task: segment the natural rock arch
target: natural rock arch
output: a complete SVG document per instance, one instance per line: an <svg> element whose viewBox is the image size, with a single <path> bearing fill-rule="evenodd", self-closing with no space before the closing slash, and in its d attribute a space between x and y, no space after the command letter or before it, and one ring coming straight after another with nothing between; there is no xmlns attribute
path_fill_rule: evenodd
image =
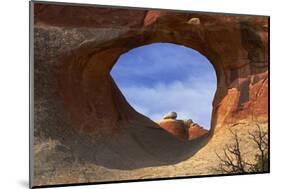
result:
<svg viewBox="0 0 281 189"><path fill-rule="evenodd" d="M208 163L189 169L189 174L209 174L208 169L214 161L214 156L210 153L215 146L221 149L224 143L215 143L211 145L211 141L218 140L224 136L220 129L238 125L249 125L253 122L268 123L268 18L261 16L254 17L248 16L196 13L171 12L163 10L141 10L107 9L91 7L67 6L37 4L35 11L35 76L35 132L42 130L45 135L54 139L59 140L62 145L67 147L82 162L87 162L105 167L110 173L111 168L132 170L129 177L123 174L122 179L139 178L138 172L133 169L152 166L173 165L182 161L188 163L201 160ZM157 42L167 42L186 46L196 50L208 58L215 68L218 82L213 104L213 110L211 131L208 136L189 142L180 142L161 130L142 115L134 111L126 102L120 91L110 76L110 70L120 55L129 50L136 47ZM50 115L39 116L43 105L43 109L53 111ZM209 156L197 153L201 148L207 152ZM122 173L115 170L113 171L117 175ZM111 18L116 18L114 24ZM103 17L98 16L105 12Z"/></svg>
<svg viewBox="0 0 281 189"><path fill-rule="evenodd" d="M109 104L103 104L101 108L108 107L108 113L103 113L112 124L109 128L115 128L113 126L119 117L133 117L132 115L128 116L122 114L120 110L116 110L117 107L122 107L127 105L120 106L115 104L121 103L117 100L108 99L107 94L110 90L115 94L120 95L120 91L116 87L109 73L115 63L120 55L136 47L158 42L168 42L186 46L194 49L207 57L214 66L218 80L218 88L213 103L214 109L211 130L214 130L216 125L220 125L224 122L228 122L226 115L234 112L225 110L218 115L219 109L227 108L221 106L221 102L228 92L229 88L235 88L244 90L250 90L242 83L249 82L248 74L251 74L251 67L249 58L246 56L249 54L242 44L240 29L235 26L229 25L229 33L222 35L218 35L214 32L213 36L202 38L198 37L202 34L201 28L196 32L192 32L192 35L188 34L189 31L185 31L187 34L186 37L175 32L167 32L166 30L144 29L143 31L128 33L115 39L104 42L100 44L95 41L88 41L81 44L79 48L74 50L74 57L68 57L67 62L67 67L73 64L71 72L66 75L72 75L74 72L77 77L83 77L78 73L84 73L83 78L86 78L84 86L88 86L90 82L102 83L102 88L107 86L109 90L105 90L98 95L92 95L98 100ZM241 78L245 80L240 83L238 72L241 70L249 73L243 73L248 78ZM237 36L232 43L226 39L230 36ZM233 98L231 104L238 100ZM97 99L99 95L104 99ZM85 127L91 130L91 126ZM238 47L233 49L234 44ZM243 91L240 93L247 93L249 92ZM194 26L189 30L194 30ZM106 123L106 127L111 124ZM99 105L94 107L98 109ZM266 46L262 47L266 50ZM76 57L80 57L78 61ZM209 34L209 31L204 32ZM260 68L261 72L264 69ZM72 81L69 80L63 83ZM99 86L95 85L96 89ZM81 106L81 101L78 105ZM262 59L261 63L265 61ZM121 99L123 97L116 97ZM75 101L73 98L71 101ZM258 71L259 69L254 70Z"/></svg>

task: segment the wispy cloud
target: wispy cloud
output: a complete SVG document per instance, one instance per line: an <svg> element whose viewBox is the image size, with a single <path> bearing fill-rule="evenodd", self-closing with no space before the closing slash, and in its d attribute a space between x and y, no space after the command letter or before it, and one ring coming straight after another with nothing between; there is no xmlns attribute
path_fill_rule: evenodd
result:
<svg viewBox="0 0 281 189"><path fill-rule="evenodd" d="M179 119L187 119L192 118L196 122L205 127L209 127L212 107L212 97L209 93L214 90L215 86L207 82L198 82L191 85L189 83L178 81L169 84L159 83L152 87L139 86L133 86L127 87L122 90L126 98L137 111L147 116L156 121L161 119L167 112L173 111L177 112Z"/></svg>

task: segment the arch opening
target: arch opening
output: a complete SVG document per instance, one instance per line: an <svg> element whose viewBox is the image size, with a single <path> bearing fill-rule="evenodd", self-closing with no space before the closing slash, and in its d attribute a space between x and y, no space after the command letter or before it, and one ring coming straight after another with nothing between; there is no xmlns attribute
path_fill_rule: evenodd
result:
<svg viewBox="0 0 281 189"><path fill-rule="evenodd" d="M216 73L212 65L206 57L194 49L184 46L172 43L162 43L158 42L134 48L122 54L118 59L111 71L111 75L128 102L136 111L146 116L155 122L160 124L164 116L170 112L176 112L177 116L176 120L191 120L205 131L209 130L211 126L212 112L212 104L217 86L217 82Z"/></svg>

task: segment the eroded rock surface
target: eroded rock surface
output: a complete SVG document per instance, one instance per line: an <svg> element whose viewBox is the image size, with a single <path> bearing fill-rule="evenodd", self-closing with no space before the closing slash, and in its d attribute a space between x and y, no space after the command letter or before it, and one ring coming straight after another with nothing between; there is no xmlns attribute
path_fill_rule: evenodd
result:
<svg viewBox="0 0 281 189"><path fill-rule="evenodd" d="M198 124L193 122L193 120L192 119L182 120L176 120L177 114L176 112L170 112L165 115L164 115L162 120L159 121L159 126L166 131L176 138L180 140L194 140L203 136L204 135L205 135L209 132Z"/></svg>
<svg viewBox="0 0 281 189"><path fill-rule="evenodd" d="M188 139L187 132L188 129L185 126L184 122L182 120L178 120L169 118L165 118L167 119L164 119L159 122L159 126L165 130L166 131L170 133L170 134L178 139L182 140L186 140Z"/></svg>
<svg viewBox="0 0 281 189"><path fill-rule="evenodd" d="M268 114L268 18L261 16L240 16L232 15L170 12L162 10L151 11L116 8L101 8L78 6L51 5L35 3L34 10L34 90L35 130L34 153L35 168L33 185L64 184L76 182L91 182L149 178L209 174L216 174L211 168L217 164L215 152L220 150L231 137L227 132L228 128L239 128L238 132L245 133L256 123L263 125L267 130ZM177 140L152 121L134 110L126 101L110 75L110 71L121 54L133 48L156 42L167 42L179 44L195 49L208 58L216 70L218 85L213 104L211 132L193 141L185 141ZM248 151L254 148L245 143Z"/></svg>
<svg viewBox="0 0 281 189"><path fill-rule="evenodd" d="M204 128L197 124L192 124L188 129L188 138L189 140L193 140L199 138L204 135L208 133L208 130L204 129Z"/></svg>

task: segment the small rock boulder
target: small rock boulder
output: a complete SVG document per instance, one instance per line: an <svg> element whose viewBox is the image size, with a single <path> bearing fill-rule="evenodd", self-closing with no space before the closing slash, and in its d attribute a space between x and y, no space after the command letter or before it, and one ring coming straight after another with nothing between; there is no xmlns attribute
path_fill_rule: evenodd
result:
<svg viewBox="0 0 281 189"><path fill-rule="evenodd" d="M171 112L167 113L167 114L163 116L163 119L176 119L177 117L177 113L175 112Z"/></svg>
<svg viewBox="0 0 281 189"><path fill-rule="evenodd" d="M193 25L199 25L200 23L200 19L198 18L193 18L189 19L187 23Z"/></svg>

